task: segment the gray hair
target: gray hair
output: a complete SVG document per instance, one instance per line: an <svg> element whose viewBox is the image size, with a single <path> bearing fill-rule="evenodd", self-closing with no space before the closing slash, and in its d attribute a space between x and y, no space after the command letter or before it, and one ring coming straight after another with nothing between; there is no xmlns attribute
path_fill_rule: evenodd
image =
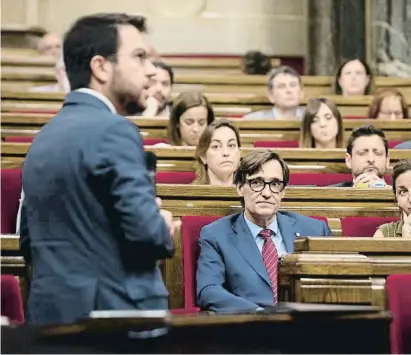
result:
<svg viewBox="0 0 411 355"><path fill-rule="evenodd" d="M273 87L273 81L276 76L280 74L287 74L298 78L300 85L302 84L301 79L301 78L298 72L292 68L288 66L281 66L271 70L268 74L267 87L271 90Z"/></svg>

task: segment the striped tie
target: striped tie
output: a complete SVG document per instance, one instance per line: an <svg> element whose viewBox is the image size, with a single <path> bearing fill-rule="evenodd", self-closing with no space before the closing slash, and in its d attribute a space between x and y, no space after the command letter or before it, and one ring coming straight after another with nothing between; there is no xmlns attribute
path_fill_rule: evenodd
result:
<svg viewBox="0 0 411 355"><path fill-rule="evenodd" d="M274 243L271 238L271 236L274 232L269 229L263 229L258 235L263 238L264 242L262 252L263 261L267 270L271 284L272 289L274 294L274 304L277 303L277 280L278 272L277 274L278 257L278 253Z"/></svg>

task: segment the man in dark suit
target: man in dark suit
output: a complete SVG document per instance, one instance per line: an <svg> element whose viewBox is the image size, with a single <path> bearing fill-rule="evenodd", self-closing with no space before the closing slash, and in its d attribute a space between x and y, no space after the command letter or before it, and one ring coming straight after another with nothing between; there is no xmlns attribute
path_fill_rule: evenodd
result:
<svg viewBox="0 0 411 355"><path fill-rule="evenodd" d="M201 308L221 312L255 312L260 306L276 304L277 300L277 271L278 259L288 253L292 253L295 238L299 236L332 236L331 231L325 222L294 213L279 212L280 205L285 193L285 188L289 181L289 170L285 162L272 150L255 151L244 157L234 178L238 193L242 198L244 212L222 218L202 228L199 242L200 250L197 273L197 299Z"/></svg>
<svg viewBox="0 0 411 355"><path fill-rule="evenodd" d="M388 142L383 131L371 125L367 125L354 129L348 140L347 145L345 161L347 166L352 172L352 180L333 185L333 187L387 187L384 176L389 166L389 161Z"/></svg>
<svg viewBox="0 0 411 355"><path fill-rule="evenodd" d="M158 260L173 256L173 229L172 214L159 208L146 168L141 136L135 126L123 116L136 111L136 105L144 103L149 80L155 69L147 58L148 47L142 34L145 30L145 18L121 14L101 14L82 17L69 30L64 39L64 58L72 92L67 96L61 110L37 135L27 155L23 169L24 211L27 226L22 243L30 252L32 267L32 277L28 305L27 321L34 324L70 323L94 310L168 309L168 295L158 267Z"/></svg>

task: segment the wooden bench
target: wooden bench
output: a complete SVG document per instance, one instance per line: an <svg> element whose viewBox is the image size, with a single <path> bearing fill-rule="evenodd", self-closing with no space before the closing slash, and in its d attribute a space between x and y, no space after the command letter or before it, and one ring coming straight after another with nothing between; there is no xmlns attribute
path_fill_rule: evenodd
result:
<svg viewBox="0 0 411 355"><path fill-rule="evenodd" d="M284 258L280 266L279 291L281 300L314 303L356 303L376 305L385 308L385 278L392 273L411 273L411 240L403 239L398 239L348 238L335 236L331 238L324 238L311 240L306 238L296 241L295 246L296 254L289 255ZM181 232L178 232L175 242L175 256L162 263L162 271L165 282L170 294L170 308L184 308L183 250ZM26 291L25 278L27 277L24 260L20 255L19 246L19 236L9 235L1 237L2 263L2 272L19 276L25 293Z"/></svg>
<svg viewBox="0 0 411 355"><path fill-rule="evenodd" d="M225 69L201 68L205 59L192 59L193 63L190 65L188 60L185 68L177 68L175 75L175 79L174 92L180 92L190 90L198 90L210 93L244 93L261 95L266 97L267 88L267 76L242 75L237 69L227 68ZM1 77L3 90L18 90L20 86L26 88L33 86L44 85L51 82L55 82L55 75L53 67L37 67L31 64L20 66L14 64L10 64L11 61L6 58L2 67ZM334 78L330 76L302 76L305 96L307 98L333 94L333 82ZM410 102L411 98L411 79L404 78L384 77L375 77L375 89L398 88ZM169 59L170 64L174 61L178 62L182 59ZM229 59L228 62L233 61L233 59ZM223 58L222 61L228 60Z"/></svg>
<svg viewBox="0 0 411 355"><path fill-rule="evenodd" d="M42 110L52 110L56 111L60 109L65 95L62 93L47 93L8 91L2 90L2 112L6 112ZM217 115L238 114L245 114L254 111L271 108L272 106L265 95L250 94L242 93L209 93L205 92L204 94L213 106ZM346 97L335 95L325 96L333 101L339 108L342 116L367 116L368 108L372 100L372 96ZM409 103L409 110L411 115L411 100ZM303 99L302 105L306 104L307 99ZM173 99L179 94L174 93Z"/></svg>
<svg viewBox="0 0 411 355"><path fill-rule="evenodd" d="M306 172L329 173L350 173L345 164L345 149L340 149L326 150L298 148L278 148L274 150L289 164L290 172ZM153 146L146 146L144 150L154 152L157 156L157 166L159 171L195 171L195 163L194 156L195 148L191 147L180 147L160 148ZM1 147L2 167L20 167L27 152L30 146L28 143L3 143ZM411 150L391 150L390 157L391 165L399 160L409 158ZM242 148L242 154L243 156L249 152L257 148Z"/></svg>
<svg viewBox="0 0 411 355"><path fill-rule="evenodd" d="M239 129L243 146L251 145L256 141L266 140L271 141L293 140L298 142L300 134L301 122L294 120L272 120L240 119L230 119ZM1 130L1 137L14 136L20 136L33 135L55 115L49 114L9 113L2 113ZM411 123L406 120L387 121L370 119L362 120L345 119L343 122L345 140L349 137L353 129L362 125L371 124L383 130L390 141L404 141L411 138L410 127ZM143 138L158 139L167 139L167 128L169 120L161 118L143 118L130 116L129 119L139 127Z"/></svg>
<svg viewBox="0 0 411 355"><path fill-rule="evenodd" d="M18 24L12 24L6 25L2 24L1 29L1 43L2 47L9 48L25 48L29 49L35 47L36 41L46 33L46 31L43 27Z"/></svg>

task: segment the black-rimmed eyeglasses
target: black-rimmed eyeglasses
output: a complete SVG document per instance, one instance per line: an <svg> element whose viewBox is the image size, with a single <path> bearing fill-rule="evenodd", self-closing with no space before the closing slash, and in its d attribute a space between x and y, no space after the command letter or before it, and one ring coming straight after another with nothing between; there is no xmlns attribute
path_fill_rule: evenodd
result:
<svg viewBox="0 0 411 355"><path fill-rule="evenodd" d="M271 192L276 193L282 192L286 185L284 181L276 179L269 181L264 181L263 179L257 178L255 179L248 179L247 181L251 189L255 192L260 192L264 190L266 186L267 185L268 185Z"/></svg>

